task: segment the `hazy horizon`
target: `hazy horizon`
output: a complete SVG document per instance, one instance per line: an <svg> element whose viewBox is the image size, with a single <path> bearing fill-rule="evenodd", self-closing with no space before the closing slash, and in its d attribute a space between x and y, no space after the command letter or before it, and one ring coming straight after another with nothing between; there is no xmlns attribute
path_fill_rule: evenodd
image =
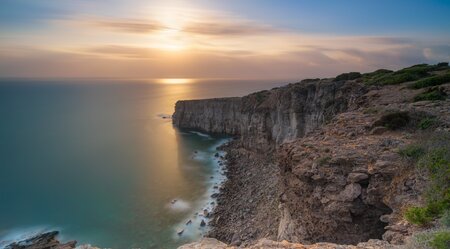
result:
<svg viewBox="0 0 450 249"><path fill-rule="evenodd" d="M257 79L294 79L331 77L343 72L354 71L368 72L380 68L397 69L418 63L434 63L450 60L450 4L445 1L387 1L365 2L352 0L343 2L325 1L233 1L164 1L122 0L98 1L56 1L5 0L0 11L0 57L0 77L57 78L198 78Z"/></svg>

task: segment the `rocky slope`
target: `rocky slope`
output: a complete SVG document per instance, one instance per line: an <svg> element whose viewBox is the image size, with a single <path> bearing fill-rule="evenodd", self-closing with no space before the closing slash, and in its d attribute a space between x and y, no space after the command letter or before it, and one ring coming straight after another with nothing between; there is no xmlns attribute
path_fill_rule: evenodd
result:
<svg viewBox="0 0 450 249"><path fill-rule="evenodd" d="M351 78L346 75L335 79L309 80L266 91L256 93L240 98L228 98L177 102L173 122L177 127L234 135L240 138L227 148L230 166L228 174L229 179L219 200L219 206L213 215L211 236L232 245L253 246L262 238L299 243L284 247L274 242L268 242L260 248L390 248L403 243L408 236L421 229L404 221L402 214L405 207L422 202L421 195L427 179L415 170L411 162L401 157L398 152L407 145L419 140L424 133L439 130L449 133L450 119L449 81L439 82L439 90L433 84L417 87L412 80L389 85L371 84L380 75L366 74ZM371 239L383 239L375 246L363 244L359 247L331 245L336 247L304 246L311 243L326 242L355 245ZM424 78L449 73L448 65L443 68L429 70ZM412 71L416 72L417 66L398 73L382 72L392 77ZM422 122L433 119L433 125L424 128ZM385 75L382 82L391 82ZM436 101L419 101L424 98ZM201 246L185 248L209 248ZM273 247L265 245L275 243Z"/></svg>

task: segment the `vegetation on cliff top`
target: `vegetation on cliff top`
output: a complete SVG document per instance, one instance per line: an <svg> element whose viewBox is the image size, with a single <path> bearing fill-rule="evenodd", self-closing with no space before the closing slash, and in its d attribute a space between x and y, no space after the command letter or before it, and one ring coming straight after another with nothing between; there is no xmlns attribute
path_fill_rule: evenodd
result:
<svg viewBox="0 0 450 249"><path fill-rule="evenodd" d="M416 167L427 175L429 184L425 193L425 198L426 202L424 206L414 206L407 209L404 214L405 219L414 224L421 226L427 226L440 217L439 223L441 227L439 230L431 229L416 235L412 238L415 241L417 248L449 249L450 244L450 134L447 132L440 132L430 135L422 143L409 145L404 148L399 152L402 156L417 162Z"/></svg>
<svg viewBox="0 0 450 249"><path fill-rule="evenodd" d="M414 99L415 102L420 101L429 100L427 101L445 100L447 97L447 95L443 89L439 88L431 88L427 90L426 91L415 96Z"/></svg>
<svg viewBox="0 0 450 249"><path fill-rule="evenodd" d="M397 71L393 71L382 69L369 73L363 74L362 77L364 83L368 85L391 85L400 84L405 82L418 81L414 84L413 88L421 88L429 86L434 86L450 82L449 77L450 77L448 72L443 75L433 75L432 72L438 71L449 70L450 68L446 62L442 62L435 65L421 64L416 65L402 69Z"/></svg>
<svg viewBox="0 0 450 249"><path fill-rule="evenodd" d="M428 188L425 193L426 204L422 207L411 207L407 209L404 215L407 220L411 223L423 226L428 224L435 219L441 217L445 213L450 211L450 134L443 132L441 133L433 134L425 141L420 144L416 144L408 146L401 150L400 154L406 157L417 159L417 168L422 171L428 176L429 180Z"/></svg>

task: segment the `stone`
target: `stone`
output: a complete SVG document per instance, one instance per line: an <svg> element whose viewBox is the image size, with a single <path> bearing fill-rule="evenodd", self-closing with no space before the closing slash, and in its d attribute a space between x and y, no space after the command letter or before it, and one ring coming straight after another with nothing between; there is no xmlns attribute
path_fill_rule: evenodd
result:
<svg viewBox="0 0 450 249"><path fill-rule="evenodd" d="M206 226L206 222L202 219L200 225L202 227Z"/></svg>
<svg viewBox="0 0 450 249"><path fill-rule="evenodd" d="M369 176L367 174L363 173L350 173L347 178L347 181L351 183L356 183L369 178Z"/></svg>
<svg viewBox="0 0 450 249"><path fill-rule="evenodd" d="M339 200L342 201L352 201L358 197L361 193L361 187L359 184L353 183L348 185L347 185L343 191L339 194Z"/></svg>

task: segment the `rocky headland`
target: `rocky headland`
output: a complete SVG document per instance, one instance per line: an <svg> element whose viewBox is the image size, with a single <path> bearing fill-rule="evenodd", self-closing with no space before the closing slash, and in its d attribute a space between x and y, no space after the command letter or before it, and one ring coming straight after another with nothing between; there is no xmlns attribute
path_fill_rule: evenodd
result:
<svg viewBox="0 0 450 249"><path fill-rule="evenodd" d="M213 214L210 222L211 230L208 236L213 237L180 248L228 248L234 246L254 248L394 248L405 246L412 248L450 248L429 246L438 238L430 233L438 228L444 237L450 234L441 217L448 216L450 205L448 193L450 178L450 135L450 69L447 62L434 65L417 65L394 72L382 69L371 73L346 73L330 79L311 79L281 87L255 93L242 97L181 101L177 102L173 119L174 125L182 129L192 129L206 132L228 134L237 138L226 146L228 167L227 174L228 180L218 198L218 205ZM427 232L431 234L429 240L411 247L411 239L414 235ZM441 151L438 169L432 159L437 151ZM429 197L432 191L439 193L434 197ZM435 182L439 177L440 185ZM437 176L435 170L441 170Z"/></svg>

